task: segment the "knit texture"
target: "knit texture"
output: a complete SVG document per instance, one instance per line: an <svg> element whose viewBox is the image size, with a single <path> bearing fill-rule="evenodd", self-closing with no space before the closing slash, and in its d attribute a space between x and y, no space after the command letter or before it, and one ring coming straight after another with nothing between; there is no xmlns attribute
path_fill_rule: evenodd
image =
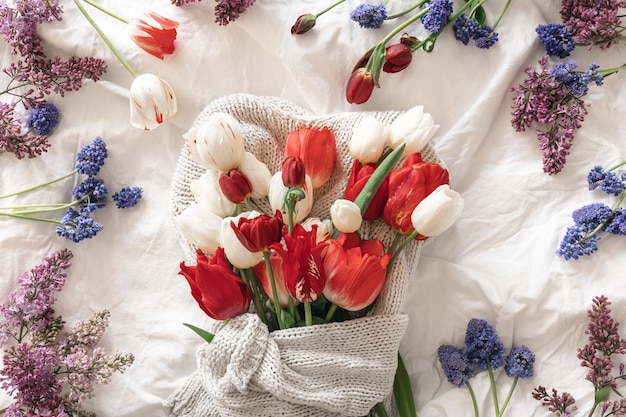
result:
<svg viewBox="0 0 626 417"><path fill-rule="evenodd" d="M216 336L211 343L202 346L197 353L198 370L168 398L167 404L172 416L190 417L211 416L236 417L307 416L332 417L364 416L377 402L384 401L393 416L390 394L397 363L398 347L407 325L407 317L401 313L409 283L413 279L424 241L415 241L403 250L390 272L382 291L367 317L343 322L281 330L270 333L255 314L246 314L224 323L216 323L211 331ZM348 112L322 116L316 116L280 98L237 94L223 97L212 102L197 117L194 126L198 126L216 112L227 112L241 122L246 149L267 165L272 173L280 171L284 155L285 142L289 133L301 127L317 128L328 127L335 134L338 155L335 170L327 183L314 191L314 204L311 216L328 219L331 204L343 195L352 164L348 148L354 128L366 117L373 116L388 125L402 112ZM192 160L183 146L173 177L170 212L173 222L194 200L189 183L204 173L206 168ZM377 238L389 246L396 233L380 220L364 223L359 230L363 238ZM195 262L195 247L179 232L178 237L189 263ZM430 144L421 151L423 160L443 164ZM265 200L253 201L261 212L272 213L271 209Z"/></svg>

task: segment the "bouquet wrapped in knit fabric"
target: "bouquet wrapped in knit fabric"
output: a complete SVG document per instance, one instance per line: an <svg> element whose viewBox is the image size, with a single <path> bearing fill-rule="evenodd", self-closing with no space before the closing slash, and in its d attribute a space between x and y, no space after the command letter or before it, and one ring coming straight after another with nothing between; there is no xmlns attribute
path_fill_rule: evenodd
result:
<svg viewBox="0 0 626 417"><path fill-rule="evenodd" d="M193 298L211 319L211 330L188 325L208 341L197 351L197 371L167 400L172 416L363 416L382 406L391 414L396 411L392 394L398 362L398 348L409 319L401 310L425 240L450 228L462 210L463 198L449 187L448 173L429 142L438 127L421 106L405 112L348 112L318 117L279 98L232 94L212 102L201 113L187 134L174 177L171 210L187 259L181 263L180 274L188 280Z"/></svg>

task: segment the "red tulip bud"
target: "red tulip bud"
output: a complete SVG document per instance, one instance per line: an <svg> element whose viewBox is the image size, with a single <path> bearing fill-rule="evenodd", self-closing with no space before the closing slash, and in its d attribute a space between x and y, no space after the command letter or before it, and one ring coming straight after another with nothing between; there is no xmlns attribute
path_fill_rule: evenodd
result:
<svg viewBox="0 0 626 417"><path fill-rule="evenodd" d="M285 158L283 162L282 169L282 178L283 184L287 187L303 187L305 182L305 167L303 162L301 158L294 156L290 155Z"/></svg>
<svg viewBox="0 0 626 417"><path fill-rule="evenodd" d="M410 63L412 59L412 53L410 47L403 43L392 45L386 48L386 52L385 57L386 61L383 66L383 71L390 73L395 73L401 71L407 67Z"/></svg>
<svg viewBox="0 0 626 417"><path fill-rule="evenodd" d="M291 28L291 34L302 34L308 31L314 27L316 23L316 16L310 13L308 13L298 17L295 23Z"/></svg>
<svg viewBox="0 0 626 417"><path fill-rule="evenodd" d="M364 68L357 68L352 74L348 82L346 90L346 98L349 103L361 104L367 101L370 97L374 88L374 84L373 75L371 71Z"/></svg>
<svg viewBox="0 0 626 417"><path fill-rule="evenodd" d="M246 175L238 169L231 169L228 174L221 174L218 181L220 188L227 199L237 204L243 203L249 198L252 193L252 186Z"/></svg>

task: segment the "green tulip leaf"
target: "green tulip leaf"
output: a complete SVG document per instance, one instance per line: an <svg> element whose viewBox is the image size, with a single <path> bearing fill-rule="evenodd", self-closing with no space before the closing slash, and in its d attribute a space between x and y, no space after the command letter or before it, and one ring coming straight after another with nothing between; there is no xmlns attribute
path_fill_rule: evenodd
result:
<svg viewBox="0 0 626 417"><path fill-rule="evenodd" d="M215 336L211 333L207 331L190 324L186 323L182 323L184 325L192 330L206 341L209 343L211 343L214 337Z"/></svg>
<svg viewBox="0 0 626 417"><path fill-rule="evenodd" d="M398 364L394 380L393 387L394 398L397 406L398 412L400 417L417 417L416 409L411 385L409 376L403 361L399 353L398 354Z"/></svg>

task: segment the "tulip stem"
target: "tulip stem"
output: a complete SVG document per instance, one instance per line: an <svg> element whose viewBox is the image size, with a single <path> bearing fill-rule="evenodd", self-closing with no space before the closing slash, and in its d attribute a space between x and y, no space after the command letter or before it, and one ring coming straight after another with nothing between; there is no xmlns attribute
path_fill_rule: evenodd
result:
<svg viewBox="0 0 626 417"><path fill-rule="evenodd" d="M331 304L329 311L328 311L326 316L325 319L326 322L330 322L332 318L338 307L335 303Z"/></svg>
<svg viewBox="0 0 626 417"><path fill-rule="evenodd" d="M307 326L311 326L312 324L312 317L311 303L309 302L304 302L305 321L305 325Z"/></svg>
<svg viewBox="0 0 626 417"><path fill-rule="evenodd" d="M401 252L418 234L417 230L413 230L409 235L407 235L393 252L391 258L387 267L387 270L390 271L394 263Z"/></svg>
<svg viewBox="0 0 626 417"><path fill-rule="evenodd" d="M258 292L258 288L252 280L249 269L241 269L241 277L244 282L247 286L251 292L253 301L258 314L264 324L268 325L266 316Z"/></svg>
<svg viewBox="0 0 626 417"><path fill-rule="evenodd" d="M282 310L279 303L279 299L275 281L272 266L270 260L270 253L267 249L262 252L267 271L271 287L273 300L274 309L276 314L278 323L279 329L285 329L284 323L282 319Z"/></svg>
<svg viewBox="0 0 626 417"><path fill-rule="evenodd" d="M86 3L93 7L110 16L126 24L130 21L124 18L123 18L91 0L82 0Z"/></svg>
<svg viewBox="0 0 626 417"><path fill-rule="evenodd" d="M338 1L332 4L323 10L314 15L317 18L324 14L345 1L346 0L338 0Z"/></svg>
<svg viewBox="0 0 626 417"><path fill-rule="evenodd" d="M110 49L111 51L120 62L131 74L135 79L139 74L135 71L112 43L102 30L93 19L81 3L82 0L74 0L74 2L77 6L83 15L96 31L104 41Z"/></svg>

